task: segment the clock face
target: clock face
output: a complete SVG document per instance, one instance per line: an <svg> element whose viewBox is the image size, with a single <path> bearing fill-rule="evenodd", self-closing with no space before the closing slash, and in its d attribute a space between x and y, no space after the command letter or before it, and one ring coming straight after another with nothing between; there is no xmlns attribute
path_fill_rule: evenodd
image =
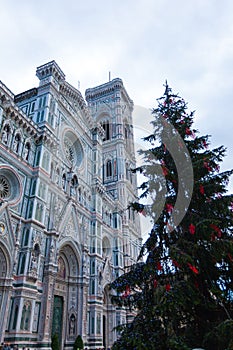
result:
<svg viewBox="0 0 233 350"><path fill-rule="evenodd" d="M82 162L83 158L83 150L80 142L77 137L73 132L69 131L67 131L64 136L63 141L63 148L64 154L66 158L70 165L75 166L80 166Z"/></svg>

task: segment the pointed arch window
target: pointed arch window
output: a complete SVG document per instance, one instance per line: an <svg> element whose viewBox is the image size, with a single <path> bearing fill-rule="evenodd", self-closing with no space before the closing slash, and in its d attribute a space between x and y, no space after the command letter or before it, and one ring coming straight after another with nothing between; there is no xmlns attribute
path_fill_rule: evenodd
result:
<svg viewBox="0 0 233 350"><path fill-rule="evenodd" d="M16 305L14 311L14 315L12 329L15 330L16 328L17 323L18 315L19 308L18 305Z"/></svg>
<svg viewBox="0 0 233 350"><path fill-rule="evenodd" d="M5 126L2 133L2 142L7 145L9 143L10 129L9 125L5 125Z"/></svg>
<svg viewBox="0 0 233 350"><path fill-rule="evenodd" d="M67 175L63 174L62 179L62 189L65 190L66 188L66 176Z"/></svg>
<svg viewBox="0 0 233 350"><path fill-rule="evenodd" d="M54 166L52 161L51 163L50 170L50 177L53 182L54 169Z"/></svg>
<svg viewBox="0 0 233 350"><path fill-rule="evenodd" d="M119 264L118 253L115 253L115 257L114 261L115 259L114 263L115 261L115 266L118 266Z"/></svg>
<svg viewBox="0 0 233 350"><path fill-rule="evenodd" d="M58 168L57 167L55 174L55 181L58 186L59 184L60 172Z"/></svg>
<svg viewBox="0 0 233 350"><path fill-rule="evenodd" d="M26 258L26 254L22 253L20 254L19 265L19 272L17 272L21 275L24 274L25 266Z"/></svg>
<svg viewBox="0 0 233 350"><path fill-rule="evenodd" d="M13 144L13 149L15 153L19 153L20 144L21 140L21 138L19 134L16 134L15 137Z"/></svg>
<svg viewBox="0 0 233 350"><path fill-rule="evenodd" d="M66 277L66 268L65 263L62 257L59 257L58 262L58 274L57 272L58 277L59 277L63 279L67 278Z"/></svg>
<svg viewBox="0 0 233 350"><path fill-rule="evenodd" d="M103 141L104 141L110 140L110 125L109 120L106 120L101 123L103 128L105 132L105 137L104 135Z"/></svg>
<svg viewBox="0 0 233 350"><path fill-rule="evenodd" d="M40 162L41 153L41 149L38 149L36 154L35 161L35 166L38 166Z"/></svg>
<svg viewBox="0 0 233 350"><path fill-rule="evenodd" d="M82 192L80 187L78 190L78 199L81 204L82 201Z"/></svg>
<svg viewBox="0 0 233 350"><path fill-rule="evenodd" d="M78 185L78 179L76 175L74 175L71 181L72 186L77 187Z"/></svg>
<svg viewBox="0 0 233 350"><path fill-rule="evenodd" d="M35 219L40 222L42 222L43 214L44 207L42 203L38 202L36 206L36 208Z"/></svg>
<svg viewBox="0 0 233 350"><path fill-rule="evenodd" d="M7 272L7 265L5 256L2 250L0 248L0 278L3 277L5 277Z"/></svg>
<svg viewBox="0 0 233 350"><path fill-rule="evenodd" d="M97 323L96 330L97 334L101 334L101 314L99 313L97 313Z"/></svg>
<svg viewBox="0 0 233 350"><path fill-rule="evenodd" d="M48 171L49 169L50 156L48 152L44 152L42 160L42 167L46 170Z"/></svg>
<svg viewBox="0 0 233 350"><path fill-rule="evenodd" d="M22 312L20 328L22 330L29 330L31 315L31 303L30 301L26 301L24 304Z"/></svg>
<svg viewBox="0 0 233 350"><path fill-rule="evenodd" d="M90 250L91 253L95 253L96 251L96 243L94 238L91 243Z"/></svg>
<svg viewBox="0 0 233 350"><path fill-rule="evenodd" d="M24 235L22 237L22 246L27 246L29 241L29 237L30 231L29 229L25 229L24 231Z"/></svg>
<svg viewBox="0 0 233 350"><path fill-rule="evenodd" d="M95 293L95 279L92 279L91 282L91 295L94 295Z"/></svg>
<svg viewBox="0 0 233 350"><path fill-rule="evenodd" d="M91 274L94 275L95 275L95 263L94 259L91 263Z"/></svg>
<svg viewBox="0 0 233 350"><path fill-rule="evenodd" d="M112 177L112 161L110 160L108 160L106 164L106 175L107 179L108 177Z"/></svg>
<svg viewBox="0 0 233 350"><path fill-rule="evenodd" d="M29 161L29 157L31 148L31 146L29 142L28 141L25 145L23 152L23 156L24 160Z"/></svg>

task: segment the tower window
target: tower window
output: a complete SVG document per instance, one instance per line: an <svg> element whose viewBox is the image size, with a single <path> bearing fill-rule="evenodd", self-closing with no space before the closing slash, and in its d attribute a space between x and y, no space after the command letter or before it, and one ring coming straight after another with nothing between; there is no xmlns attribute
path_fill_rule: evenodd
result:
<svg viewBox="0 0 233 350"><path fill-rule="evenodd" d="M103 140L103 141L110 140L110 125L108 119L107 121L103 121L102 124L102 126L105 132L105 136Z"/></svg>
<svg viewBox="0 0 233 350"><path fill-rule="evenodd" d="M106 164L106 177L112 177L112 164L111 160L108 160Z"/></svg>

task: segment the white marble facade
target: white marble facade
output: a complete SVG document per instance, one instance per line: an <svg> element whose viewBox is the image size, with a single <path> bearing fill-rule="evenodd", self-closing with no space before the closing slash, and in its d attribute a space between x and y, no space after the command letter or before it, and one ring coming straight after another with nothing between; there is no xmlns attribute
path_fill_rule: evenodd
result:
<svg viewBox="0 0 233 350"><path fill-rule="evenodd" d="M13 94L4 84L0 82L0 342L16 344L20 347L49 349L51 345L51 335L57 332L62 349L71 349L75 339L80 333L87 349L109 348L117 337L114 327L129 316L125 310L118 309L112 304L108 286L111 281L124 272L125 268L136 260L141 244L139 216L127 208L129 203L135 200L136 192L136 179L129 169L135 167L135 158L132 121L133 102L129 97L121 79L117 78L97 87L86 90L85 100L80 92L66 81L64 74L56 62L52 61L37 68L36 74L39 79L39 86L17 95Z"/></svg>

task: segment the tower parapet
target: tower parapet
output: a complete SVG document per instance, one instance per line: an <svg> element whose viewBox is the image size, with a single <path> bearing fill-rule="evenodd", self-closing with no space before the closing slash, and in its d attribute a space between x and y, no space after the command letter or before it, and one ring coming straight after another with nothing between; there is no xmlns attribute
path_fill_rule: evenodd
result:
<svg viewBox="0 0 233 350"><path fill-rule="evenodd" d="M94 102L97 100L105 100L109 98L113 99L114 101L115 102L123 96L125 101L128 102L131 107L132 110L133 108L133 102L130 98L123 84L123 83L122 79L118 78L116 78L106 83L93 88L90 88L85 91L85 97L87 102L89 103ZM104 102L114 102L112 101L108 100Z"/></svg>
<svg viewBox="0 0 233 350"><path fill-rule="evenodd" d="M65 75L61 69L55 61L54 60L50 62L45 64L38 67L37 66L36 75L40 81L40 86L50 82L54 82L57 86L63 81L65 80Z"/></svg>

